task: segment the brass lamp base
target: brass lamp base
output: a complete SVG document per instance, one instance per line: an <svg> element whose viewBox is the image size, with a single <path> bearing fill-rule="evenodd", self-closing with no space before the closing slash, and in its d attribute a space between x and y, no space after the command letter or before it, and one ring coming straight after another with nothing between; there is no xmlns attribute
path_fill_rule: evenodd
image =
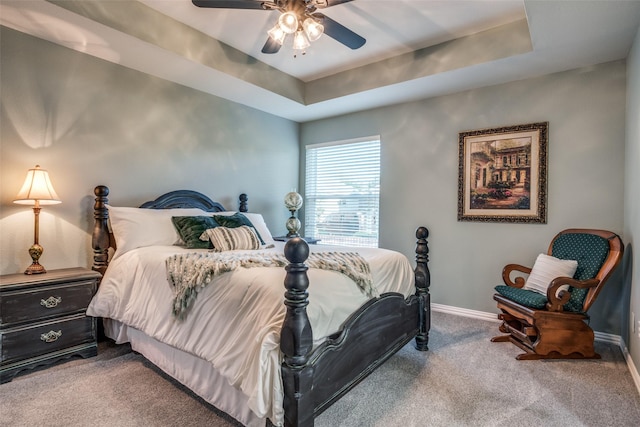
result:
<svg viewBox="0 0 640 427"><path fill-rule="evenodd" d="M41 274L46 273L46 271L44 267L37 262L34 262L25 270L24 274L30 275L37 274Z"/></svg>
<svg viewBox="0 0 640 427"><path fill-rule="evenodd" d="M35 243L29 248L29 253L33 261L31 265L25 270L24 274L30 275L35 274L41 274L46 273L45 269L38 261L43 252L43 248L39 244Z"/></svg>

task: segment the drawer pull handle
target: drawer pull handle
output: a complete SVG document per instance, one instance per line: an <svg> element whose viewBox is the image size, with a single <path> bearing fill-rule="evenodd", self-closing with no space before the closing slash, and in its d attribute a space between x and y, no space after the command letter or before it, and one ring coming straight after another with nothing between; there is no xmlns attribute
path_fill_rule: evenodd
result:
<svg viewBox="0 0 640 427"><path fill-rule="evenodd" d="M52 330L47 333L45 334L46 333L41 334L40 339L45 342L48 343L54 342L59 338L62 336L62 331L60 330L56 332Z"/></svg>
<svg viewBox="0 0 640 427"><path fill-rule="evenodd" d="M62 302L62 298L58 297L50 296L47 300L41 299L40 305L43 306L48 309L50 308L54 308L55 307Z"/></svg>

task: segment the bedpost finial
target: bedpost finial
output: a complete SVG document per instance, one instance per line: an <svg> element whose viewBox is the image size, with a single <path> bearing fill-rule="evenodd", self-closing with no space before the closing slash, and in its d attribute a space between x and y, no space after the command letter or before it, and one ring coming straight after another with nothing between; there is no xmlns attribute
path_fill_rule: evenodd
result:
<svg viewBox="0 0 640 427"><path fill-rule="evenodd" d="M94 190L94 194L98 197L105 197L109 195L109 189L107 186L103 185L97 185Z"/></svg>
<svg viewBox="0 0 640 427"><path fill-rule="evenodd" d="M427 228L422 226L416 230L416 238L421 239L425 239L429 237L429 232Z"/></svg>
<svg viewBox="0 0 640 427"><path fill-rule="evenodd" d="M243 193L239 195L239 211L242 212L248 212L248 198L247 194Z"/></svg>
<svg viewBox="0 0 640 427"><path fill-rule="evenodd" d="M288 240L285 246L284 251L285 256L289 262L294 263L302 263L308 258L309 254L309 247L306 241L300 237L296 237Z"/></svg>

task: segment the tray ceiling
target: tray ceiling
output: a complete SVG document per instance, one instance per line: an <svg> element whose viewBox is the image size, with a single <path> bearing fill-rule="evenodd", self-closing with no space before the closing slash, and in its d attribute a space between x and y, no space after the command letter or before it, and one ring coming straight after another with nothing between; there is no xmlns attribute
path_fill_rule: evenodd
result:
<svg viewBox="0 0 640 427"><path fill-rule="evenodd" d="M351 50L325 35L308 48L305 55L296 55L286 43L278 54L266 55L259 52L266 39L266 31L274 25L279 12L256 10L206 9L195 7L190 0L49 0L3 0L0 4L0 24L109 61L293 120L303 122L381 106L447 94L625 58L640 24L640 1L597 1L447 0L358 0L324 9L324 13L367 39L363 48Z"/></svg>

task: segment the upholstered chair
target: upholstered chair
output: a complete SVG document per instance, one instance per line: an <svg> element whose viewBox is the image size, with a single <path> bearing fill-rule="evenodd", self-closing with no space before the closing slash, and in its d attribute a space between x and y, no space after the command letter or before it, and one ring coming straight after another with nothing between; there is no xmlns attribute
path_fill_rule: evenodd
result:
<svg viewBox="0 0 640 427"><path fill-rule="evenodd" d="M501 313L499 317L502 321L499 330L505 334L492 338L493 342L511 341L525 352L516 357L521 360L549 358L601 358L594 350L594 333L588 324L589 317L588 312L611 274L622 259L623 245L619 236L610 231L587 229L569 229L558 233L550 243L547 254L540 254L532 268L516 264L505 265L502 275L505 285L496 286L494 298Z"/></svg>

